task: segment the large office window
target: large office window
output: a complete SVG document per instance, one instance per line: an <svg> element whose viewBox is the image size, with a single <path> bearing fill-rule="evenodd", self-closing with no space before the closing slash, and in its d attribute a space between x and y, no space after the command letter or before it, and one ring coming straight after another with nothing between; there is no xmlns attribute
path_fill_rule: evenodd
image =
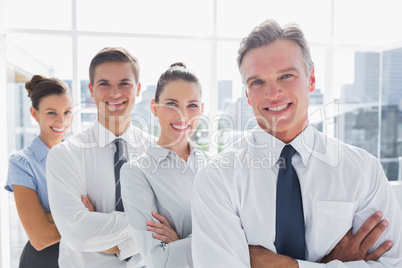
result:
<svg viewBox="0 0 402 268"><path fill-rule="evenodd" d="M149 104L154 95L156 82L160 74L175 62L182 61L201 78L205 106L204 115L194 139L206 150L216 153L223 150L256 124L252 111L247 101L236 64L236 55L240 39L266 18L274 18L281 24L295 22L302 27L310 44L312 56L315 63L316 89L310 96L310 121L316 128L355 146L361 147L380 159L389 180L401 180L402 166L402 36L398 34L402 21L397 8L390 8L398 4L398 0L351 1L345 0L286 0L282 1L264 0L154 0L150 1L124 0L109 1L89 0L35 0L0 0L0 89L2 93L0 117L6 122L1 148L7 148L0 156L0 184L4 185L7 174L7 160L9 156L29 143L39 130L29 113L30 103L23 85L36 73L64 79L72 88L74 100L74 123L69 135L77 133L91 124L96 116L94 103L88 91L88 68L91 58L102 48L108 46L122 46L140 59L142 92L133 112L133 123L157 136L159 131L149 110ZM1 267L17 267L20 253L27 238L18 218L12 194L1 189L0 194L1 215L0 228Z"/></svg>

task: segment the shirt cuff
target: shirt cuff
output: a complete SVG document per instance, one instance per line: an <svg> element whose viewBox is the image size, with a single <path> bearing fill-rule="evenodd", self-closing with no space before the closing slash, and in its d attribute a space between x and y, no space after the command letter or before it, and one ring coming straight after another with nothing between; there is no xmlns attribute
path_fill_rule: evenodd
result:
<svg viewBox="0 0 402 268"><path fill-rule="evenodd" d="M317 268L315 267L319 268L326 267L326 265L321 263L310 262L301 260L297 260L299 268Z"/></svg>
<svg viewBox="0 0 402 268"><path fill-rule="evenodd" d="M140 252L134 242L134 240L133 238L130 238L117 245L118 249L119 247L120 253L118 254L116 254L120 261L127 259L129 257L133 256L138 253Z"/></svg>

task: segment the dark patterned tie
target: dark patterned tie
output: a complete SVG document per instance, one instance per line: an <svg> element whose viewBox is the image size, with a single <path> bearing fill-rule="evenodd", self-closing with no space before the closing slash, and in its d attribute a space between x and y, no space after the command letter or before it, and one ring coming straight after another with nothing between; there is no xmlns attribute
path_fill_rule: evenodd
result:
<svg viewBox="0 0 402 268"><path fill-rule="evenodd" d="M279 171L277 185L276 210L276 235L275 244L278 254L285 255L294 258L294 259L305 260L305 232L303 208L301 192L299 180L295 170L292 165L292 157L296 151L291 145L287 145L282 149L281 158L283 161Z"/></svg>
<svg viewBox="0 0 402 268"><path fill-rule="evenodd" d="M115 203L115 210L118 211L124 211L123 205L121 197L120 176L120 170L123 164L127 161L124 154L125 150L125 143L123 139L118 138L113 142L115 142L116 150L114 157L114 163L115 185L116 198Z"/></svg>

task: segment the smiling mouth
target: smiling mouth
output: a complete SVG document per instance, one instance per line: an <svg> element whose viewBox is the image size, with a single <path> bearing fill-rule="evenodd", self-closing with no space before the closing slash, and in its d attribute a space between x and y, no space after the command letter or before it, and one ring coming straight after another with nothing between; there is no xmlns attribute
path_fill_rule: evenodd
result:
<svg viewBox="0 0 402 268"><path fill-rule="evenodd" d="M280 111L281 111L285 109L290 106L290 103L286 104L280 106L274 107L270 107L264 108L264 110L277 112Z"/></svg>
<svg viewBox="0 0 402 268"><path fill-rule="evenodd" d="M51 129L57 132L64 132L66 127L60 128L51 127Z"/></svg>
<svg viewBox="0 0 402 268"><path fill-rule="evenodd" d="M123 105L128 101L117 101L119 102L115 101L114 102L112 101L108 101L106 102L105 102L109 110L112 112L122 107L124 107Z"/></svg>
<svg viewBox="0 0 402 268"><path fill-rule="evenodd" d="M106 102L106 104L113 106L115 106L120 105L125 103L127 101L122 101L118 102Z"/></svg>
<svg viewBox="0 0 402 268"><path fill-rule="evenodd" d="M176 129L181 130L187 129L190 125L177 125L171 124L172 127Z"/></svg>

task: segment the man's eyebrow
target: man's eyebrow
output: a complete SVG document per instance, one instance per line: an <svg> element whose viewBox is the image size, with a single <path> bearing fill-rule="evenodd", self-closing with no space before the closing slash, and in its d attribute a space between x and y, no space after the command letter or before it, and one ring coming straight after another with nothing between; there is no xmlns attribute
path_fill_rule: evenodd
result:
<svg viewBox="0 0 402 268"><path fill-rule="evenodd" d="M253 80L259 77L257 76L259 75L257 75L249 77L246 81L246 85L250 80Z"/></svg>
<svg viewBox="0 0 402 268"><path fill-rule="evenodd" d="M288 67L290 68L286 68L278 71L278 73L294 72L300 73L299 69L298 69L295 67Z"/></svg>
<svg viewBox="0 0 402 268"><path fill-rule="evenodd" d="M128 78L124 78L119 81L121 82L131 82L132 80ZM109 82L109 80L105 79L100 79L96 81L96 83L107 82Z"/></svg>
<svg viewBox="0 0 402 268"><path fill-rule="evenodd" d="M283 69L282 69L277 72L280 73L294 72L300 73L299 69L298 69L295 67L291 67ZM255 75L250 77L246 80L246 84L247 83L251 80L257 79L259 76L257 75Z"/></svg>

